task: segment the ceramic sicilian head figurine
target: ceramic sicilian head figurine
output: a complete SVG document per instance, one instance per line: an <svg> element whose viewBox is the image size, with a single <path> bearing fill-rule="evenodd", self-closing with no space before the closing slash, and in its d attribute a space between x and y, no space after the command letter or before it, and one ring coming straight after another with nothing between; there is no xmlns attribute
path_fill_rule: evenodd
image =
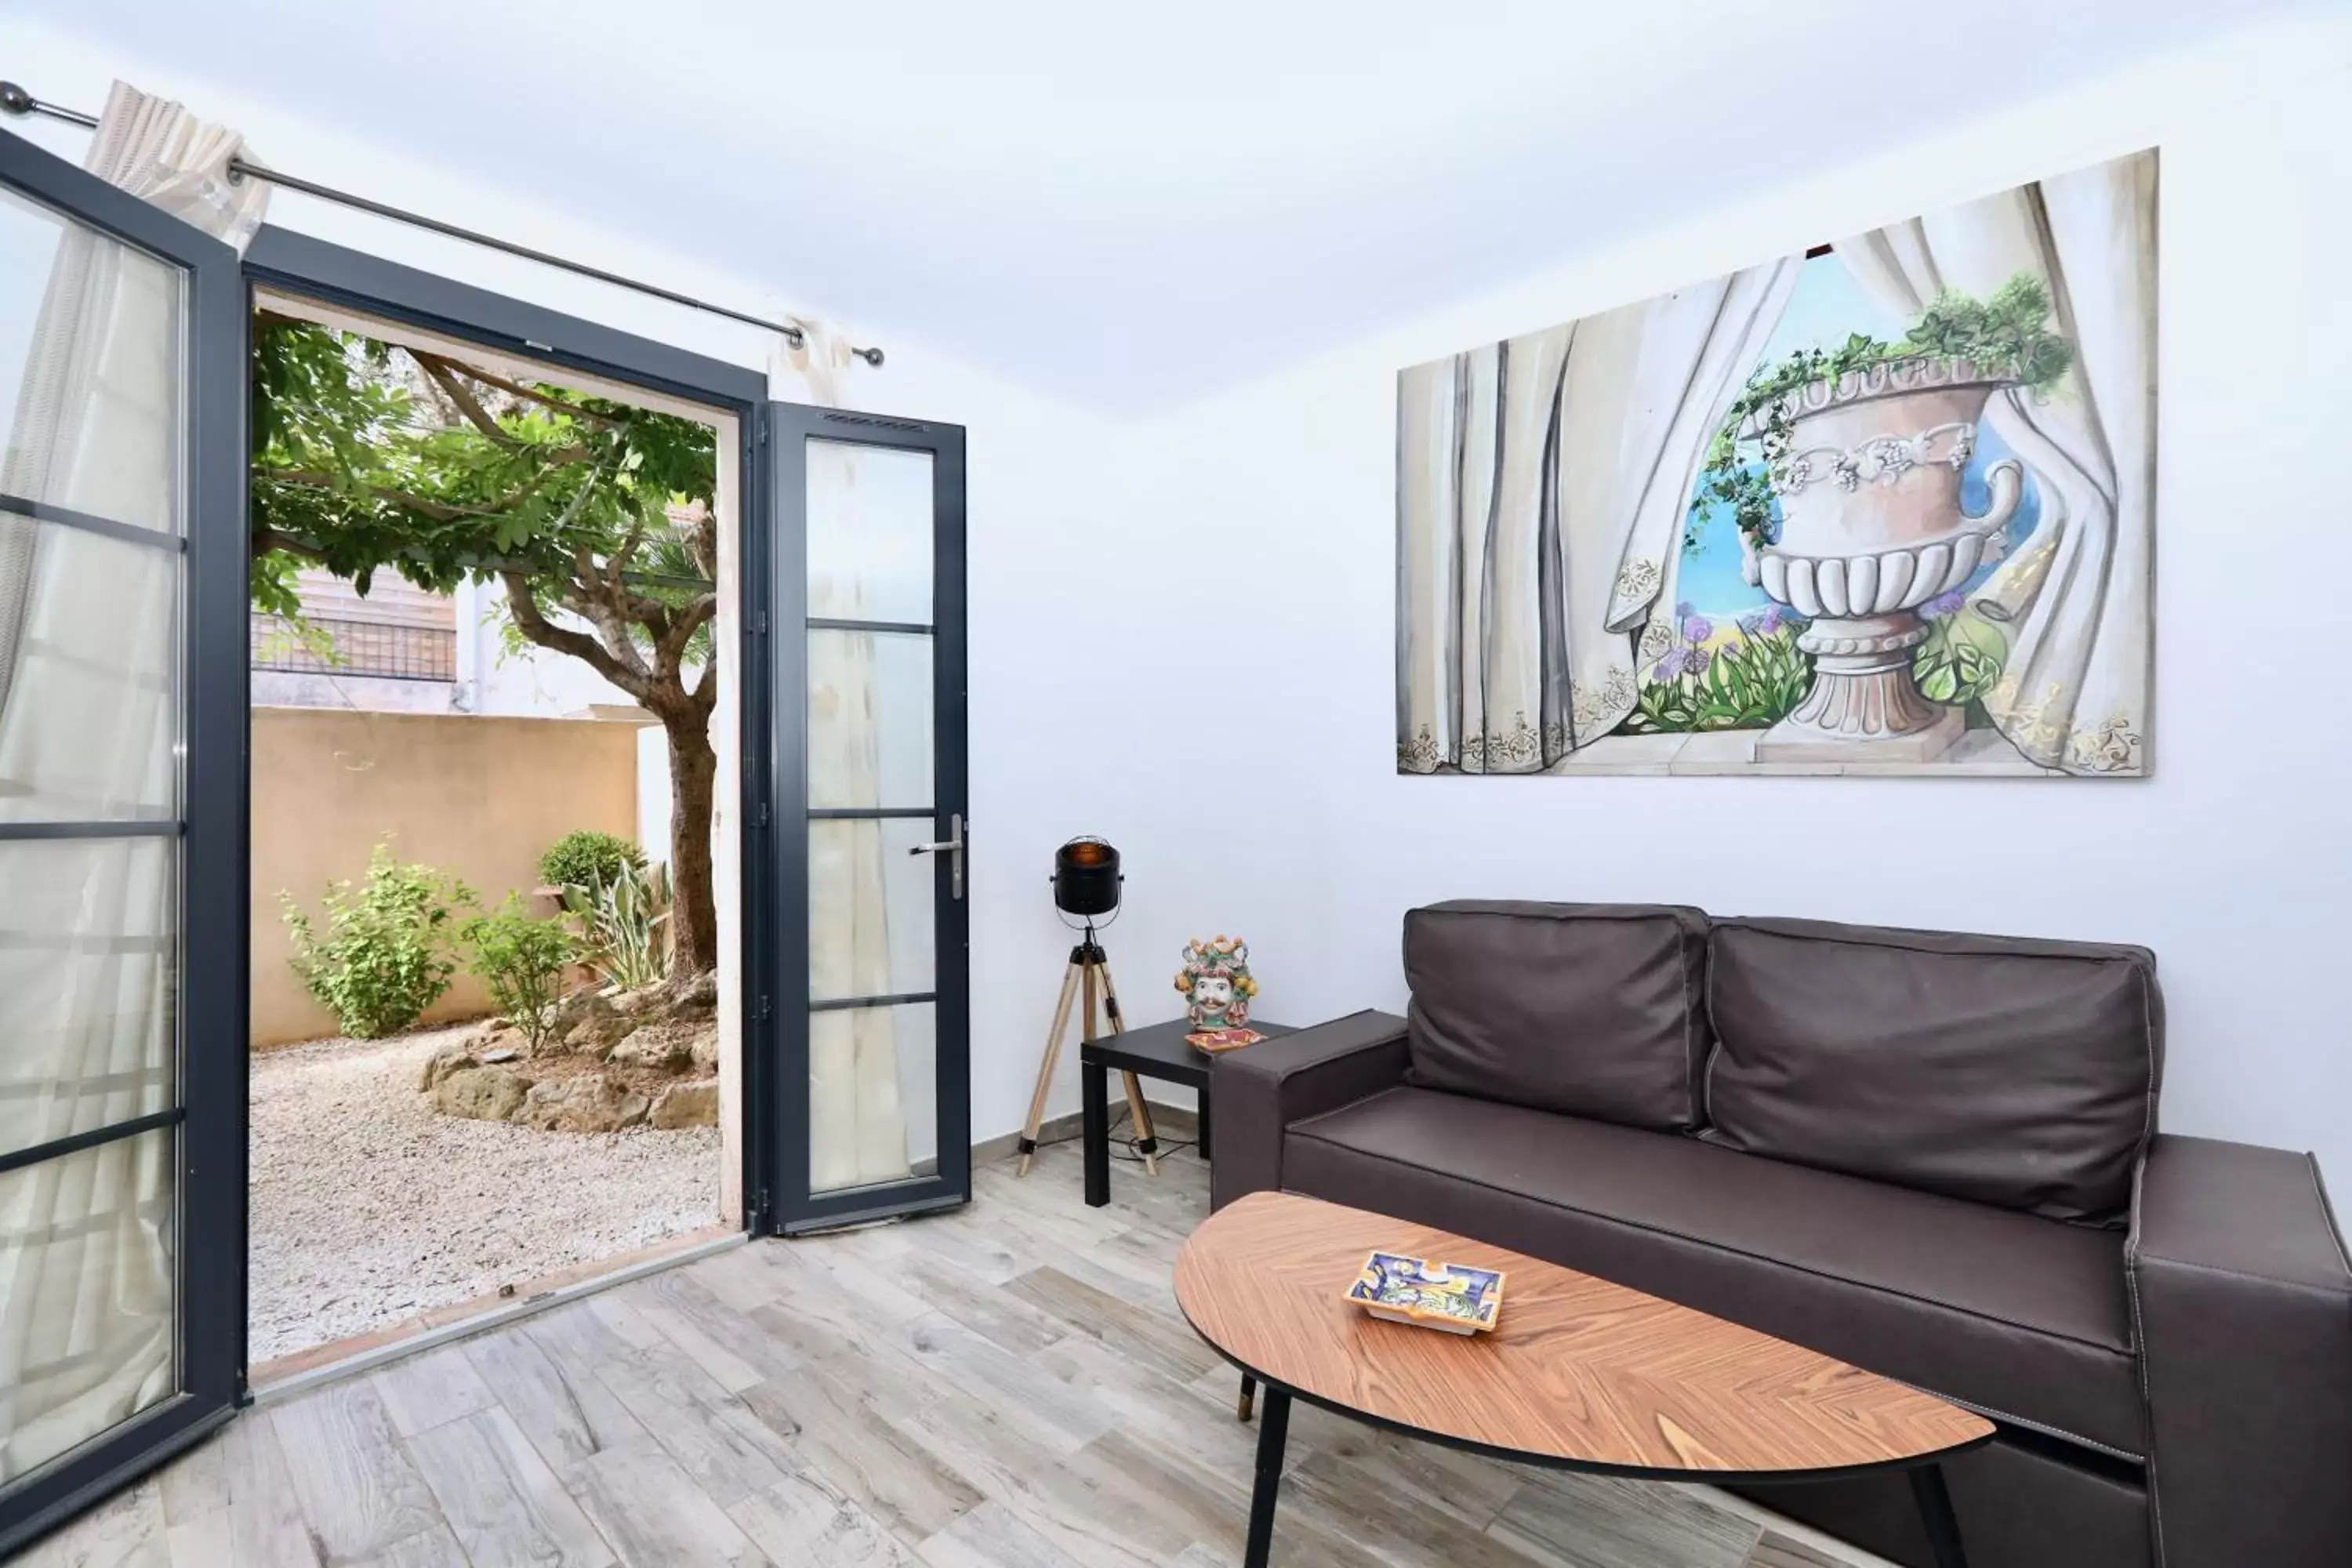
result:
<svg viewBox="0 0 2352 1568"><path fill-rule="evenodd" d="M1194 939L1183 952L1183 967L1176 978L1174 987L1187 998L1189 1019L1201 1029L1236 1027L1246 1024L1251 999L1257 994L1258 986L1248 972L1248 950L1243 940L1221 935L1207 941Z"/></svg>

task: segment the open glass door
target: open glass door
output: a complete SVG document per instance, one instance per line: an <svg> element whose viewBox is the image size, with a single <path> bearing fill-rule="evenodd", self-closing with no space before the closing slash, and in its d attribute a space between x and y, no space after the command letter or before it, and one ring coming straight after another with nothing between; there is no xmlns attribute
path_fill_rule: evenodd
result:
<svg viewBox="0 0 2352 1568"><path fill-rule="evenodd" d="M964 451L961 427L785 405L771 405L769 436L774 456L774 819L779 1150L773 1215L780 1229L816 1228L965 1202L970 1196L967 800L964 610Z"/></svg>
<svg viewBox="0 0 2352 1568"><path fill-rule="evenodd" d="M246 574L243 288L232 249L20 139L0 132L0 1554L227 1418L242 1384L243 990L246 972L243 775Z"/></svg>

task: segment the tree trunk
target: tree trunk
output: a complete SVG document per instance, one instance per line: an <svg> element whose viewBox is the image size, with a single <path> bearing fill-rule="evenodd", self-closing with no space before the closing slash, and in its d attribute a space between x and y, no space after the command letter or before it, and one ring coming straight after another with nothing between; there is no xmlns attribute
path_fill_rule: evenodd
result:
<svg viewBox="0 0 2352 1568"><path fill-rule="evenodd" d="M672 788L671 864L674 900L670 925L673 946L672 982L674 985L715 970L719 963L719 932L713 886L711 839L717 756L709 736L709 714L690 712L681 719L665 721Z"/></svg>

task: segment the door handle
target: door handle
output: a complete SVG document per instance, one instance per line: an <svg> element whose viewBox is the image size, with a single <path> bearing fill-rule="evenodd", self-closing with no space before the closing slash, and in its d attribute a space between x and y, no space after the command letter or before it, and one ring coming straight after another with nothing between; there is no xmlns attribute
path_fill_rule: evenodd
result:
<svg viewBox="0 0 2352 1568"><path fill-rule="evenodd" d="M959 812L950 816L950 836L947 839L912 847L909 855L945 854L950 858L951 899L961 900L964 891L964 868L965 834L963 819Z"/></svg>

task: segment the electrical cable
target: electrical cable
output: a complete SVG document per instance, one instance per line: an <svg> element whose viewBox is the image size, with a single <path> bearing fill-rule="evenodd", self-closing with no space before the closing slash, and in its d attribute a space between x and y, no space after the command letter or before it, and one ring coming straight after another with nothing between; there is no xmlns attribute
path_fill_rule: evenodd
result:
<svg viewBox="0 0 2352 1568"><path fill-rule="evenodd" d="M1136 1136L1119 1136L1122 1127L1131 1127L1131 1112L1123 1107L1114 1118L1107 1132L1107 1138L1113 1147L1112 1159L1120 1163L1141 1164L1145 1163L1137 1146L1139 1141ZM1176 1151L1198 1148L1197 1140L1172 1140L1155 1134L1156 1159L1164 1159ZM1122 1154L1115 1151L1123 1147L1127 1152Z"/></svg>
<svg viewBox="0 0 2352 1568"><path fill-rule="evenodd" d="M1111 1146L1110 1158L1118 1163L1139 1164L1144 1163L1137 1148L1138 1139L1132 1136L1121 1136L1121 1130L1131 1126L1131 1111L1123 1105L1115 1114L1107 1131L1107 1141ZM1164 1136L1156 1136L1156 1158L1161 1159L1177 1151L1198 1149L1198 1140L1172 1140ZM1058 1137L1040 1140L1039 1149L1081 1142L1082 1132L1073 1131Z"/></svg>

